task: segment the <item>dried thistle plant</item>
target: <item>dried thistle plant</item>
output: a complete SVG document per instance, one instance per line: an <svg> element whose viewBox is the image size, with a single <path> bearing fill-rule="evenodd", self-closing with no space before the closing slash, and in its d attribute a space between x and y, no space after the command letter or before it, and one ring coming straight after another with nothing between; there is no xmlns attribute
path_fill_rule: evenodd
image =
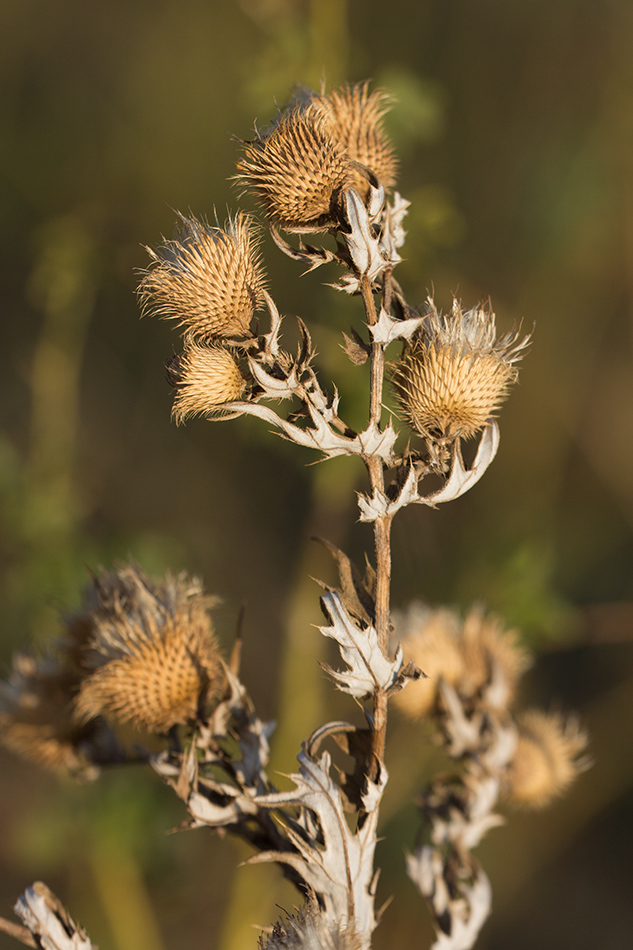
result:
<svg viewBox="0 0 633 950"><path fill-rule="evenodd" d="M493 461L499 442L498 416L529 340L514 329L498 338L491 308L464 309L457 300L444 315L429 298L422 313L409 306L394 274L405 238L404 221L409 203L396 192L387 199L396 171L395 153L382 128L388 98L363 83L319 95L303 90L266 130L243 144L235 179L259 201L278 248L310 269L330 264L340 267L337 288L361 302L362 322L343 343L354 367L369 361L368 418L361 432L345 422L336 386L321 384L308 325L299 319L301 344L295 356L282 347L283 319L268 291L251 220L240 212L223 229L181 215L179 235L154 252L138 289L143 311L174 320L183 332L183 350L168 363L177 423L195 415L225 420L244 413L260 418L288 440L316 451L321 459L355 455L367 471L367 488L358 497L360 520L373 529L373 554L364 573L328 543L339 570L339 587L324 585L322 634L337 643L341 664L325 669L336 688L352 697L351 720L320 723L302 745L290 791L278 791L267 772L272 724L261 721L239 673L238 649L225 663L217 650L208 610L211 604L198 581L181 576L152 582L133 564L95 575L83 611L68 620L51 669L20 659L2 693L1 734L4 744L45 764L65 764L75 771L79 752L93 765L119 762L124 754L113 738L109 756L93 739L101 730L114 737L118 722L165 737L163 749L147 758L185 804L191 827L211 827L237 835L253 846L253 863L276 862L304 897L305 905L261 939L260 947L368 949L381 915L376 909L378 872L374 865L380 806L389 779L384 762L390 699L410 718L428 723L455 769L440 775L420 794L421 830L406 867L437 924L434 950L470 950L491 909L491 883L472 852L486 832L504 821L496 811L502 801L540 807L564 791L586 764L586 736L574 718L515 710L517 687L529 660L516 632L476 607L463 618L449 610L414 605L399 614L391 611L391 523L400 509L415 503L435 508L470 491ZM25 926L14 933L25 943L60 947L90 945L51 896L33 886L17 906ZM287 243L278 231L332 237L335 247ZM388 378L401 418L384 420L383 394ZM465 465L460 444L477 439L473 463ZM267 308L268 332L254 325L256 312ZM333 764L337 749L348 755L348 771Z"/></svg>

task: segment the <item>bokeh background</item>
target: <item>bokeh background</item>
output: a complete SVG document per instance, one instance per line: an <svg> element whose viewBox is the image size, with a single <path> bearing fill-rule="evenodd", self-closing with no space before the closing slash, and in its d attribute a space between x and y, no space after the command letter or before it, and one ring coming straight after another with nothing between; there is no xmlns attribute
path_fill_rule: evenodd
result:
<svg viewBox="0 0 633 950"><path fill-rule="evenodd" d="M208 589L224 597L216 618L220 637L230 645L240 607L245 606L244 675L262 715L281 722L274 752L275 767L291 772L300 740L324 718L331 693L316 664L324 649L315 630L318 590L308 575L334 580L332 566L310 536L325 535L361 560L371 536L356 520L353 490L363 487L362 473L347 459L320 466L253 420L173 426L163 364L178 342L170 326L137 317L135 270L147 263L143 247L173 233L174 209L222 217L239 199L230 181L239 137L268 120L297 80L317 87L370 77L395 95L388 126L401 156L400 189L412 202L401 280L412 303L432 290L443 308L456 292L468 307L491 296L501 330L536 324L533 346L503 415L501 452L483 481L463 499L438 511L408 510L395 523L394 603L402 607L413 598L465 608L478 599L519 627L537 656L522 698L555 709L578 709L591 734L594 764L566 799L541 814L515 814L478 849L493 883L495 910L478 946L622 950L633 930L631 835L633 694L633 4L624 0L241 0L4 0L0 6L0 258L2 371L0 375L0 647L5 670L18 643L42 644L59 630L59 613L77 606L88 568L133 556L151 573L185 569L203 576ZM33 879L45 878L104 950L158 950L190 946L235 950L256 946L257 931L296 901L274 868L239 868L248 851L207 831L165 835L186 818L179 801L148 772L130 767L80 787L0 754L0 914L10 917L13 900ZM393 717L388 765L392 776L384 809L380 896L396 895L376 935L376 947L430 945L429 917L404 874L402 857L418 826L412 798L428 777L429 759L422 736ZM313 330L323 370L341 386L344 413L361 421L364 411L363 378L340 353L341 332L360 319L357 302L322 285L335 275L301 273L265 244L272 293L284 313L301 315Z"/></svg>

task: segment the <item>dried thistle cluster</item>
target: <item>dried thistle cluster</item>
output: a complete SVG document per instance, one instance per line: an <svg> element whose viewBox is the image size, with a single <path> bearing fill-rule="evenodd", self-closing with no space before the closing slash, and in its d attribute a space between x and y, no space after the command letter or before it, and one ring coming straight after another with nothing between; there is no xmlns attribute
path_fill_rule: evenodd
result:
<svg viewBox="0 0 633 950"><path fill-rule="evenodd" d="M0 684L0 739L6 747L48 769L65 768L84 777L95 777L97 764L122 754L108 725L126 723L150 733L165 734L175 726L194 723L204 709L217 700L224 686L224 670L208 611L214 601L205 595L198 579L168 575L161 583L152 583L135 564L97 573L86 593L83 610L66 619L64 636L52 646L49 655L41 659L17 653L8 683Z"/></svg>
<svg viewBox="0 0 633 950"><path fill-rule="evenodd" d="M494 809L504 800L539 807L564 791L585 765L586 736L574 719L535 711L515 712L518 684L529 660L515 632L477 608L462 619L452 611L414 606L399 617L390 611L391 525L399 510L413 503L435 508L467 493L495 458L500 436L497 419L529 340L514 329L498 338L494 312L486 306L464 309L458 300L443 314L431 298L419 309L409 306L394 273L406 235L404 224L409 202L393 189L398 164L382 123L389 98L362 82L319 94L301 88L268 128L243 144L234 179L259 202L276 246L311 270L330 263L340 268L337 289L361 301L364 320L342 344L354 367L369 362L368 420L360 432L345 420L336 385L321 383L308 325L298 318L301 345L295 355L282 348L283 317L269 293L254 220L240 211L223 227L181 215L177 237L152 251L138 290L143 311L174 321L181 332L183 349L167 363L177 423L195 415L224 420L245 413L261 419L295 444L317 450L321 458L357 456L367 472L367 489L358 495L360 518L373 531L373 556L362 573L343 552L328 544L340 574L338 587L323 584L321 634L337 644L341 665L323 667L337 689L354 698L349 720L318 724L302 746L290 791L279 791L267 773L272 724L261 720L240 676L237 647L226 664L219 654L202 585L182 575L153 583L133 564L95 576L84 609L68 620L66 636L43 662L19 658L1 696L0 733L5 744L44 765L113 763L126 757L112 726L126 723L164 738L163 748L147 758L185 804L192 826L229 830L254 847L253 862L275 861L306 902L260 942L262 950L323 947L368 950L380 916L375 910L378 876L374 863L380 805L389 778L384 763L388 709L392 699L408 717L432 723L436 738L456 764L454 775L440 774L421 795L422 832L407 862L408 874L429 905L438 933L432 950L466 950L473 946L491 907L491 884L472 852L486 832L503 821ZM51 907L29 890L22 901L27 929L40 940ZM279 232L319 235L317 244L290 244ZM477 438L474 462L465 465L460 443ZM396 408L385 422L384 387L388 382ZM344 768L332 758L344 752Z"/></svg>

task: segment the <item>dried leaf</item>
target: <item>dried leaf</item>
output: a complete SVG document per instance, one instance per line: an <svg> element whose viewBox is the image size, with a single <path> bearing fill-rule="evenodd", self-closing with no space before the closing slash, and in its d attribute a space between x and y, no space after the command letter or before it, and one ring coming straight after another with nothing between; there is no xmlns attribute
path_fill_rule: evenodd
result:
<svg viewBox="0 0 633 950"><path fill-rule="evenodd" d="M356 625L348 614L338 594L334 592L328 592L320 599L324 612L331 622L331 626L319 628L323 635L333 639L339 644L342 659L348 667L348 671L336 671L326 665L322 666L336 683L339 689L359 699L373 694L380 688L390 691L398 682L403 663L402 649L399 647L393 662L384 656L379 646L376 630L372 625L362 630Z"/></svg>
<svg viewBox="0 0 633 950"><path fill-rule="evenodd" d="M269 808L301 807L301 820L293 826L287 822L286 831L298 854L265 852L250 859L249 863L272 861L291 865L322 900L325 913L332 921L346 920L355 930L366 947L376 924L373 906L375 882L373 862L376 839L377 810L372 810L363 824L353 833L347 824L340 790L330 776L331 759L326 751L318 761L309 756L305 749L298 755L299 773L288 776L296 786L296 790L259 797L256 804ZM372 791L376 802L380 800L386 781L386 774L381 774L381 780Z"/></svg>
<svg viewBox="0 0 633 950"><path fill-rule="evenodd" d="M48 950L96 950L84 931L76 925L62 904L43 882L35 882L19 899L14 909L16 913L35 938L38 946Z"/></svg>
<svg viewBox="0 0 633 950"><path fill-rule="evenodd" d="M341 347L354 365L363 365L367 360L370 354L370 348L365 344L357 333L352 329L353 336L349 337L347 334L343 333L344 343Z"/></svg>
<svg viewBox="0 0 633 950"><path fill-rule="evenodd" d="M370 590L358 569L344 552L337 548L327 540L316 537L314 539L324 546L333 556L337 564L341 587L338 592L346 610L356 619L367 625L371 624L374 618L375 608L374 599Z"/></svg>

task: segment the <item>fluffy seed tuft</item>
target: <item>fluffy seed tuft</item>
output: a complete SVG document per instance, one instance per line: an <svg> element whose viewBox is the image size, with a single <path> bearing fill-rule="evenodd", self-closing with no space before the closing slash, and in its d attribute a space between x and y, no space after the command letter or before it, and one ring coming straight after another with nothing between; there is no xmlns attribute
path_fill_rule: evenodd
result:
<svg viewBox="0 0 633 950"><path fill-rule="evenodd" d="M180 216L181 226L178 239L165 242L156 252L148 248L152 261L141 282L138 290L143 312L149 312L162 318L175 320L179 326L184 328L186 337L206 342L217 339L246 336L250 333L250 323L257 308L261 303L265 280L249 217L241 212L227 223L226 229L211 227L205 221Z"/></svg>

